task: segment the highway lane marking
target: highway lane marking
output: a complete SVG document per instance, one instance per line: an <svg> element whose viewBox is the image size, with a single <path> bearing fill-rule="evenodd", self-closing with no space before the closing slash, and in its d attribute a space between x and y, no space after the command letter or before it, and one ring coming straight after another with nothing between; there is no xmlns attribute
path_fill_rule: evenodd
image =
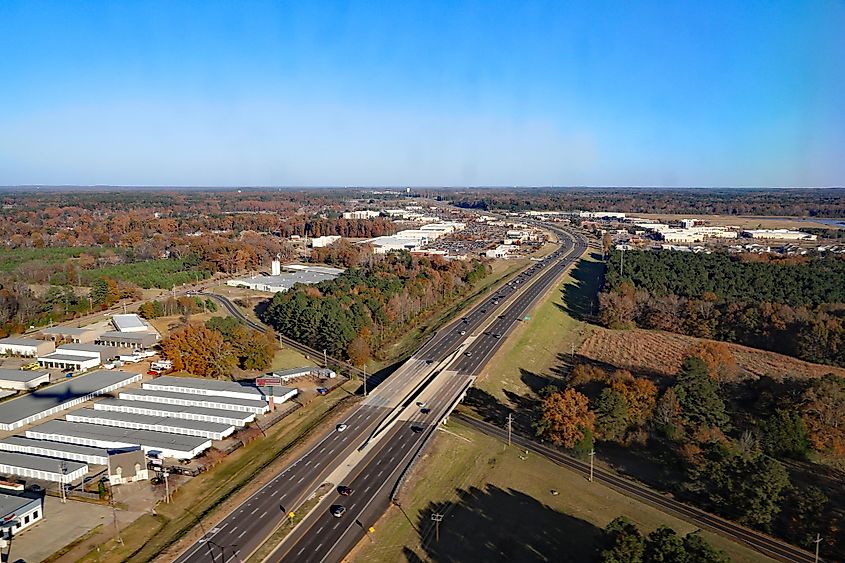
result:
<svg viewBox="0 0 845 563"><path fill-rule="evenodd" d="M242 538L244 534L245 535L247 531L248 530L246 530L242 531L238 536L238 539Z"/></svg>
<svg viewBox="0 0 845 563"><path fill-rule="evenodd" d="M263 518L267 515L267 511L265 510L260 516L259 518Z"/></svg>
<svg viewBox="0 0 845 563"><path fill-rule="evenodd" d="M304 475L303 477L299 477L301 478L297 481L297 484L301 483L304 479Z"/></svg>
<svg viewBox="0 0 845 563"><path fill-rule="evenodd" d="M297 557L302 554L305 550L305 547L303 547L303 549L302 547L298 553L297 552Z"/></svg>
<svg viewBox="0 0 845 563"><path fill-rule="evenodd" d="M337 522L333 527L333 529L337 529L340 523L341 522Z"/></svg>
<svg viewBox="0 0 845 563"><path fill-rule="evenodd" d="M254 514L258 511L260 507L256 507L255 509L250 512L250 514Z"/></svg>

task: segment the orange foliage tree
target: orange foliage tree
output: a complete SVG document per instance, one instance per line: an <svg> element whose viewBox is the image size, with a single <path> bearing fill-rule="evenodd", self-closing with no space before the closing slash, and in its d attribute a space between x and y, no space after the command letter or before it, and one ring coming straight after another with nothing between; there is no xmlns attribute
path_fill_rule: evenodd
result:
<svg viewBox="0 0 845 563"><path fill-rule="evenodd" d="M222 378L230 376L236 360L231 345L225 342L221 333L198 324L190 324L174 331L162 341L161 346L163 356L172 361L174 369L187 371L193 374L205 377Z"/></svg>
<svg viewBox="0 0 845 563"><path fill-rule="evenodd" d="M802 417L809 432L809 439L816 450L829 453L837 457L845 456L845 380L833 374L829 374L813 383L805 392L802 398Z"/></svg>
<svg viewBox="0 0 845 563"><path fill-rule="evenodd" d="M538 435L566 448L573 447L584 438L587 431L593 432L595 421L595 415L588 409L588 398L570 387L565 390L549 394L543 401L541 405L541 415L535 426Z"/></svg>
<svg viewBox="0 0 845 563"><path fill-rule="evenodd" d="M722 342L710 341L703 341L692 349L689 355L695 356L701 359L706 364L709 375L718 385L732 380L736 374L737 370L737 363L728 345Z"/></svg>
<svg viewBox="0 0 845 563"><path fill-rule="evenodd" d="M644 378L638 378L631 377L615 379L611 384L611 389L621 394L625 399L628 405L627 416L627 421L629 425L635 425L639 426L645 423L652 415L656 404L657 388L653 382Z"/></svg>

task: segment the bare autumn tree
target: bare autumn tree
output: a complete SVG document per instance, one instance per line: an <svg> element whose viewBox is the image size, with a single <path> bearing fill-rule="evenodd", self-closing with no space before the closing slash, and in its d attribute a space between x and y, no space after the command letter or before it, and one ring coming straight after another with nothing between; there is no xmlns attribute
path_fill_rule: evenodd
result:
<svg viewBox="0 0 845 563"><path fill-rule="evenodd" d="M347 350L347 354L351 362L356 366L362 366L370 359L371 353L370 347L366 339L359 335L352 340L348 346Z"/></svg>

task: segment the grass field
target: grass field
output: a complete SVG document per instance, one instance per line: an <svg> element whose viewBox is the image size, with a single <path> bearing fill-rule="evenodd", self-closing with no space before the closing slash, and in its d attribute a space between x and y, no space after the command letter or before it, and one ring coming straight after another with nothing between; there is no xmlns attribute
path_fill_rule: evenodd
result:
<svg viewBox="0 0 845 563"><path fill-rule="evenodd" d="M454 421L445 431L438 433L427 456L417 467L401 500L401 508L394 506L375 524L374 543L363 539L351 556L355 562L438 561L562 561L583 562L592 560L599 548L602 528L619 515L628 516L645 534L664 523L680 533L693 532L696 527L597 483L590 483L580 476L534 454L522 455L518 450ZM715 546L727 552L735 563L770 561L750 549L705 531L703 536ZM431 515L436 512L444 515L438 542Z"/></svg>
<svg viewBox="0 0 845 563"><path fill-rule="evenodd" d="M561 377L561 365L572 351L590 334L592 327L581 320L590 313L594 297L598 290L602 266L597 257L588 253L563 279L531 313L531 320L522 324L510 337L489 363L479 379L477 386L503 404L513 406L515 396L533 396L540 388Z"/></svg>
<svg viewBox="0 0 845 563"><path fill-rule="evenodd" d="M88 254L94 256L98 256L104 252L105 248L99 247L44 247L42 248L7 248L0 250L0 271L7 272L11 271L21 264L28 262L37 261L40 263L53 264L61 262L69 258L76 258L83 254Z"/></svg>
<svg viewBox="0 0 845 563"><path fill-rule="evenodd" d="M286 462L285 455L330 414L347 403L355 386L354 382L347 382L344 386L322 399L291 414L280 423L268 430L266 436L257 439L229 456L212 470L195 477L178 489L171 504L158 503L155 515L144 515L121 532L123 545L111 540L78 559L87 562L144 562L153 560L159 553L190 533L201 518L208 526L217 517L222 517L230 505L224 502L240 491L246 492L257 488L262 481L257 476L265 471L267 476Z"/></svg>
<svg viewBox="0 0 845 563"><path fill-rule="evenodd" d="M703 339L671 333L641 329L623 330L611 330L597 327L577 351L578 357L588 361L623 369L639 374L673 377L679 370L684 359ZM738 369L737 378L768 376L778 380L793 378L801 379L819 377L829 373L845 376L845 369L831 366L810 363L788 356L735 344L726 343L736 361Z"/></svg>

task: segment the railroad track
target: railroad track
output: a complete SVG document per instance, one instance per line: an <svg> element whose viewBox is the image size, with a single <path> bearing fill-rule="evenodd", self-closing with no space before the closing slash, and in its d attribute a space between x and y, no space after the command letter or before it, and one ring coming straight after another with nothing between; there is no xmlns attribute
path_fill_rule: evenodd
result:
<svg viewBox="0 0 845 563"><path fill-rule="evenodd" d="M346 362L333 357L324 355L324 353L287 337L283 335L277 335L281 342L291 348L307 356L312 356L315 360L324 356L328 365L340 373L340 372L359 377L364 377L366 372ZM256 322L245 316L231 300L224 296L212 293L200 292L199 294L213 299L219 303L232 315L251 328L262 333L266 333L268 329L265 325ZM378 384L371 374L366 374L367 378L368 386Z"/></svg>
<svg viewBox="0 0 845 563"><path fill-rule="evenodd" d="M678 516L701 527L748 546L767 556L780 561L799 563L814 563L815 559L813 554L797 547L685 504L630 481L603 469L593 468L594 479L617 490L626 495ZM514 433L511 438L514 443L549 459L558 464L588 477L590 473L589 464L573 458L557 450ZM507 431L494 425L460 413L452 413L455 417L486 434L507 441Z"/></svg>

